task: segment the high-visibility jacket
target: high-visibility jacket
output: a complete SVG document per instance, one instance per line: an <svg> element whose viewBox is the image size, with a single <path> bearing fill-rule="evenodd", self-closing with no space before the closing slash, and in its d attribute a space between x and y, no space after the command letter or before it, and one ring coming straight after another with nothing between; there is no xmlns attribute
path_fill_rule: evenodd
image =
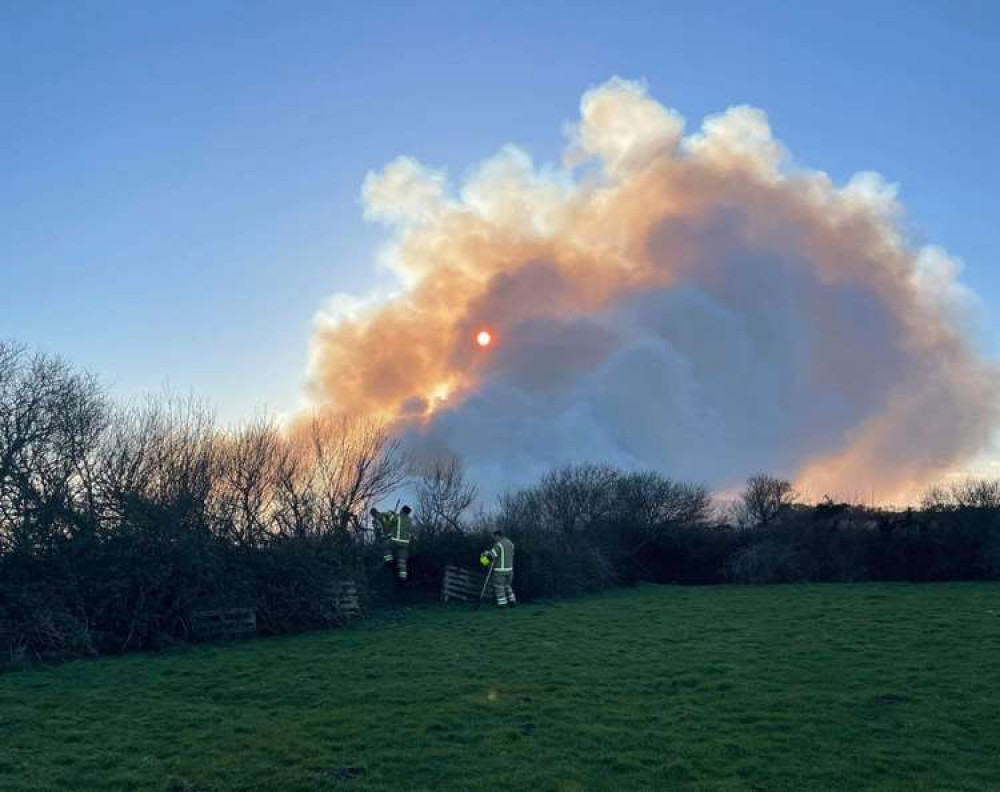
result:
<svg viewBox="0 0 1000 792"><path fill-rule="evenodd" d="M494 567L494 572L512 572L514 567L514 559L515 549L514 544L508 537L501 537L485 555L493 559Z"/></svg>
<svg viewBox="0 0 1000 792"><path fill-rule="evenodd" d="M384 529L388 534L390 539L393 544L408 545L410 541L411 523L411 517L407 514L396 514L393 510L382 514L382 524Z"/></svg>
<svg viewBox="0 0 1000 792"><path fill-rule="evenodd" d="M411 515L402 513L397 517L396 532L393 537L394 541L404 544L409 544L411 531Z"/></svg>

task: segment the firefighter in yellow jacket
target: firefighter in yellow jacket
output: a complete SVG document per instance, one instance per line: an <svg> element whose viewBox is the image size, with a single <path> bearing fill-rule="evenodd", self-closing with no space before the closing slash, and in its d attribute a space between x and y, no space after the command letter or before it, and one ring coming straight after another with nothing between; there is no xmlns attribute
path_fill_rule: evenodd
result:
<svg viewBox="0 0 1000 792"><path fill-rule="evenodd" d="M502 531L498 529L493 532L494 545L480 556L480 563L485 567L493 565L491 578L498 607L516 606L517 602L512 586L514 566L514 543L508 538L504 537Z"/></svg>
<svg viewBox="0 0 1000 792"><path fill-rule="evenodd" d="M391 564L395 561L397 579L404 583L407 579L407 563L409 552L411 529L411 507L405 504L397 515L395 511L379 512L376 508L371 508L371 514L384 536L384 560L386 564Z"/></svg>

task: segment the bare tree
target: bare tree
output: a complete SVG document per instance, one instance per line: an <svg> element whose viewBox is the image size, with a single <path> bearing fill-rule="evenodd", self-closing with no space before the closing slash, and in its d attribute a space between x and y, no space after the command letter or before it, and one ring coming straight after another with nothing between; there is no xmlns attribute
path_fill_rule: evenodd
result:
<svg viewBox="0 0 1000 792"><path fill-rule="evenodd" d="M418 519L424 530L435 531L445 528L459 529L461 516L475 502L478 495L478 488L466 479L464 467L460 458L451 454L448 458L436 460L423 474L418 485Z"/></svg>
<svg viewBox="0 0 1000 792"><path fill-rule="evenodd" d="M541 501L543 523L549 526L557 527L565 533L571 533L578 529L607 520L614 510L616 485L621 473L608 465L583 464L558 468L545 475L537 488L544 496Z"/></svg>
<svg viewBox="0 0 1000 792"><path fill-rule="evenodd" d="M931 510L946 510L966 508L1000 509L1000 480L974 477L968 477L947 486L939 485L929 489L922 499L923 508Z"/></svg>
<svg viewBox="0 0 1000 792"><path fill-rule="evenodd" d="M675 481L652 472L623 473L617 481L615 488L617 507L620 514L639 524L655 528L670 524L696 525L706 522L709 518L712 507L711 499L705 487Z"/></svg>
<svg viewBox="0 0 1000 792"><path fill-rule="evenodd" d="M216 486L220 447L213 414L204 404L192 398L176 398L167 396L159 406L159 424L156 428L156 438L153 444L153 494L157 502L183 512L190 517L206 521L211 496Z"/></svg>
<svg viewBox="0 0 1000 792"><path fill-rule="evenodd" d="M950 492L947 487L940 485L935 485L926 490L921 499L921 506L924 510L933 511L947 510L953 508Z"/></svg>
<svg viewBox="0 0 1000 792"><path fill-rule="evenodd" d="M304 455L298 467L299 491L306 490L301 486L303 474L310 476L314 504L320 524L342 530L358 525L359 515L365 513L371 504L395 491L406 478L406 463L398 438L394 437L382 423L377 420L340 415L315 414L304 427L297 431L293 440L297 453Z"/></svg>
<svg viewBox="0 0 1000 792"><path fill-rule="evenodd" d="M109 425L101 439L96 475L100 517L111 527L121 527L126 519L132 505L139 499L153 500L154 483L158 475L156 462L163 454L157 449L166 442L168 427L162 406L153 401L143 406L121 406L114 409Z"/></svg>
<svg viewBox="0 0 1000 792"><path fill-rule="evenodd" d="M246 545L259 545L271 531L279 492L279 479L288 449L275 424L260 418L219 439L219 473L213 498L214 520L233 542Z"/></svg>
<svg viewBox="0 0 1000 792"><path fill-rule="evenodd" d="M177 398L169 395L149 400L144 405L119 408L102 436L95 476L97 483L99 511L103 519L113 526L125 527L138 510L154 508L167 512L174 522L208 524L213 495L218 489L221 445L211 412L197 400Z"/></svg>
<svg viewBox="0 0 1000 792"><path fill-rule="evenodd" d="M796 495L790 482L764 474L759 474L748 479L747 486L740 499L740 513L741 521L749 525L764 526L770 524L786 508L794 501Z"/></svg>
<svg viewBox="0 0 1000 792"><path fill-rule="evenodd" d="M91 491L93 456L106 421L107 407L103 393L93 376L76 372L60 359L40 353L30 353L21 345L0 341L0 549L16 546L29 547L47 542L57 533L88 529L89 524L84 515Z"/></svg>
<svg viewBox="0 0 1000 792"><path fill-rule="evenodd" d="M318 495L315 484L315 472L308 456L292 443L286 440L282 453L275 472L275 499L274 526L277 532L286 536L305 537L318 530Z"/></svg>

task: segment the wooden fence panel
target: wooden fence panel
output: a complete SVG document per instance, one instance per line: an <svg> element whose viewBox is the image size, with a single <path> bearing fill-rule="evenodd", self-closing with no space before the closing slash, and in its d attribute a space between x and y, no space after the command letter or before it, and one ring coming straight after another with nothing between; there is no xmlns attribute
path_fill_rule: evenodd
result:
<svg viewBox="0 0 1000 792"><path fill-rule="evenodd" d="M485 577L483 573L454 566L446 566L442 585L441 598L444 603L452 600L469 601L478 599L482 588Z"/></svg>
<svg viewBox="0 0 1000 792"><path fill-rule="evenodd" d="M191 620L192 636L198 640L228 640L251 637L255 636L257 631L256 614L253 608L224 608L220 609L196 611L192 613Z"/></svg>
<svg viewBox="0 0 1000 792"><path fill-rule="evenodd" d="M334 585L330 591L330 596L338 621L345 621L363 616L363 612L361 606L355 581L347 580Z"/></svg>

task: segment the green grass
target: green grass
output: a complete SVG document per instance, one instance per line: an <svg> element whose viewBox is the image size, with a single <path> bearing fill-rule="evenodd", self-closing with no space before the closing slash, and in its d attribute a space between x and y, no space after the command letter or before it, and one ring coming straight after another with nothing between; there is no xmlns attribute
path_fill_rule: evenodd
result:
<svg viewBox="0 0 1000 792"><path fill-rule="evenodd" d="M306 791L503 790L558 792L609 790L999 790L1000 778L1000 586L984 584L646 588L569 601L525 606L514 612L426 606L386 614L349 629L149 655L106 659L0 676L0 790Z"/></svg>

